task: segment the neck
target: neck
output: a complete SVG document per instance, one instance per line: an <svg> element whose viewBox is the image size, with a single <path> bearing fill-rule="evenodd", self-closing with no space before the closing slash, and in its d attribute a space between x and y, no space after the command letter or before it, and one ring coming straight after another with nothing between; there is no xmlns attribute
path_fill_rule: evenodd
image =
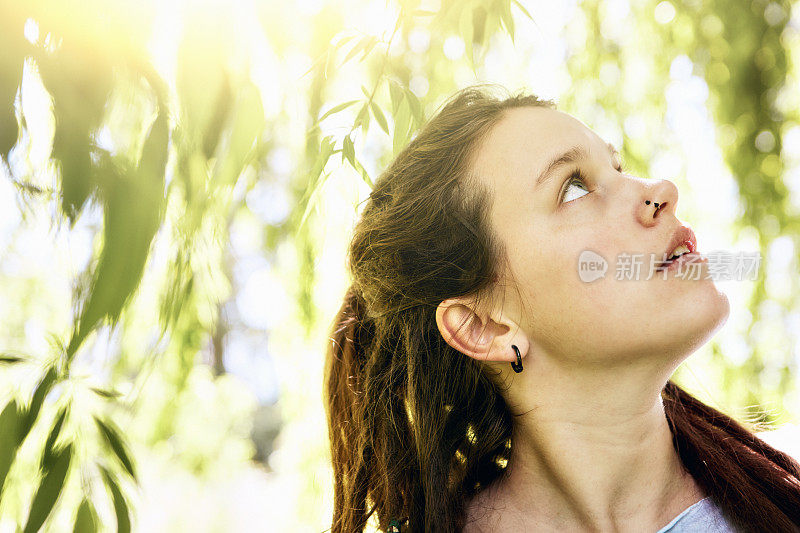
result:
<svg viewBox="0 0 800 533"><path fill-rule="evenodd" d="M503 499L524 516L536 515L537 521L559 524L561 529L578 529L611 530L620 529L657 530L690 505L704 497L691 476L683 470L679 456L674 448L660 393L663 384L651 377L648 384L644 374L611 377L595 374L582 380L574 375L562 381L548 379L547 383L525 384L525 390L535 391L537 397L549 399L544 403L538 402L515 418L512 453L507 475L501 483ZM615 383L613 390L609 390L607 383Z"/></svg>

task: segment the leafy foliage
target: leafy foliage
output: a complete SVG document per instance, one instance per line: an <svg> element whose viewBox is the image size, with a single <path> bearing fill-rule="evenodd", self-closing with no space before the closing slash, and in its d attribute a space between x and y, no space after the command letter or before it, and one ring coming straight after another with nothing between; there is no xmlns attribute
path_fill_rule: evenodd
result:
<svg viewBox="0 0 800 533"><path fill-rule="evenodd" d="M133 529L136 505L124 492L143 476L128 426L134 415L147 412L148 432L135 438L151 444L172 437L186 413L174 407L191 389L200 353L210 352L216 374L223 374L229 304L244 291L234 283L231 226L249 206L248 194L265 184L285 194L288 213L260 226L256 241L271 264L288 248L292 255L293 304L307 339L323 328L316 291L323 274L320 207L325 205L326 189L351 176L358 186L372 188L376 171L403 150L437 104L471 77L483 78L489 52L503 39L516 47L539 29L537 11L516 0L443 0L435 12L418 0L386 4L392 22L382 35L353 29L346 10L330 2L302 20L308 36L291 35L294 7L264 2L257 7L259 41L249 42L238 31L243 23L227 5L184 6L174 50L174 69L158 65L148 46L159 12L155 3L129 8L122 3L90 0L79 10L56 0L4 3L0 9L4 46L0 53L0 149L22 202L39 211L50 187L44 168L54 163L52 223L72 231L99 212L91 258L74 277L71 328L55 335L46 365L37 367L40 358L2 347L0 370L10 373L28 369L36 382L7 393L0 414L0 505L16 509L25 532L46 528L60 505L76 531L98 531L100 516L115 516L119 532ZM579 116L620 123L633 114L644 118L646 131L662 132L673 61L685 55L705 82L725 161L737 184L742 210L736 232L756 235L763 255L780 236L790 236L797 251L798 219L790 202L783 135L800 118L780 109L791 63L787 42L792 7L788 1L630 2L626 44L609 33L610 1L584 0L568 25L583 41L564 57L570 82L558 106ZM770 318L761 314L770 295L766 276L761 276L748 305L754 318L745 338L748 356L741 366L729 362L719 344L711 346L730 405L758 406L766 398L780 401L794 387L792 352L773 357L753 333ZM26 61L50 99L40 111L51 114L52 139L34 139L33 114L21 91ZM123 331L110 346L113 369L106 383L76 375L81 357L117 329ZM643 141L627 135L621 151L632 172L646 175L660 146L655 132ZM281 79L277 68L259 77L257 50L269 46L279 60L308 56L310 66L300 78ZM16 490L22 476L16 475L27 448L38 450L36 485L30 494ZM159 404L125 385L144 383L152 372L165 376ZM296 93L304 105L299 121L269 89L283 83L281 97ZM48 161L33 165L32 142L52 143ZM774 391L760 379L771 366L779 365L780 382ZM303 126L298 149L289 151L287 137L298 122ZM291 152L291 169L280 174L271 158ZM779 298L784 314L789 315L799 287ZM655 20L654 12L671 8L676 12L668 22ZM187 452L192 470L204 472L203 460ZM308 394L304 382L285 403ZM639 93L631 97L631 80L641 77ZM450 46L463 46L463 55L444 52ZM650 68L646 77L636 71L644 62ZM778 417L754 409L767 422Z"/></svg>

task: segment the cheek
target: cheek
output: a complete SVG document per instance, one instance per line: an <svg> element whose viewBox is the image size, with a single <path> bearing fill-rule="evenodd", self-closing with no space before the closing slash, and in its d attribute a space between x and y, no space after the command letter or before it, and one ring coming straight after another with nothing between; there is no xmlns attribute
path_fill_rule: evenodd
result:
<svg viewBox="0 0 800 533"><path fill-rule="evenodd" d="M529 297L533 303L534 330L558 344L560 348L577 354L588 350L596 354L617 350L626 343L625 339L636 335L648 321L648 317L655 319L658 306L647 293L647 288L653 286L643 281L621 281L615 279L613 269L609 268L604 277L591 282L581 281L576 266L565 260L562 268L549 268L537 279L531 281Z"/></svg>

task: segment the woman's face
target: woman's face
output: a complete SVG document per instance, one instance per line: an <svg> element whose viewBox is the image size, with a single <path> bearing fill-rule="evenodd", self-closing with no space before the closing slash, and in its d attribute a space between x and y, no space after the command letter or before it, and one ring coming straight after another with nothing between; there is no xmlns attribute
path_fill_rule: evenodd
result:
<svg viewBox="0 0 800 533"><path fill-rule="evenodd" d="M648 355L680 361L706 341L723 324L729 313L729 301L708 276L708 262L702 263L697 279L683 279L674 271L650 273L651 256L658 266L676 231L683 224L675 217L679 191L672 182L660 179L642 179L619 171L620 161L606 142L572 116L547 108L526 107L508 110L479 148L474 165L477 175L493 192L494 200L491 213L492 229L506 245L511 273L517 282L522 302L510 293L505 295L504 310L510 309L533 345L564 362L622 364ZM579 259L599 259L581 252L595 252L607 262L606 274L590 282L593 270L579 268ZM629 271L630 280L616 274L622 263L622 254L639 254L640 272ZM553 167L540 184L536 181L552 162L573 148L586 152L572 162ZM579 168L586 181L569 176ZM665 204L657 213L654 203ZM697 251L703 252L701 234Z"/></svg>

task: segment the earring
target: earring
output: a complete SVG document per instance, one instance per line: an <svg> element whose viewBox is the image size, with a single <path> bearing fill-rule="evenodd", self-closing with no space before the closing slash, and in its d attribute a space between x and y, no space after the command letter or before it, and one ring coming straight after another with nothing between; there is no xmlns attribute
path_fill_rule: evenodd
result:
<svg viewBox="0 0 800 533"><path fill-rule="evenodd" d="M512 345L512 347L515 352L517 361L516 363L512 362L511 365L515 372L518 373L522 372L523 368L522 363L520 351L516 345Z"/></svg>

